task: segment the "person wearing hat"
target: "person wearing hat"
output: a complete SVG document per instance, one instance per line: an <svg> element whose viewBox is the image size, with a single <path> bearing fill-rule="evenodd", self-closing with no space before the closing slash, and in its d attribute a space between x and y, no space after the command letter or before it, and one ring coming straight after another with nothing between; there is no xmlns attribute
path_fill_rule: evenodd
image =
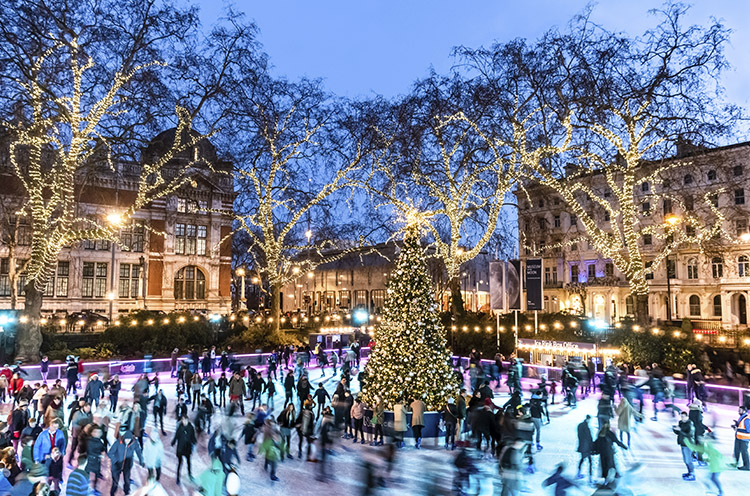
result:
<svg viewBox="0 0 750 496"><path fill-rule="evenodd" d="M132 432L121 426L119 430L119 436L117 440L109 449L108 456L111 460L112 482L110 495L114 496L117 492L120 476L122 473L123 483L123 490L126 495L130 493L130 486L131 474L134 458L136 454L141 465L144 465L144 461L141 447L137 439L135 439Z"/></svg>
<svg viewBox="0 0 750 496"><path fill-rule="evenodd" d="M52 448L55 447L59 448L61 453L65 453L66 443L64 435L58 428L58 422L54 421L50 423L49 427L41 432L34 443L34 461L38 463L44 463L47 458L51 455Z"/></svg>
<svg viewBox="0 0 750 496"><path fill-rule="evenodd" d="M104 392L104 384L99 378L98 374L94 372L91 376L86 386L84 394L84 398L90 403L91 403L96 407L98 407L99 402L103 396Z"/></svg>
<svg viewBox="0 0 750 496"><path fill-rule="evenodd" d="M456 444L455 439L456 431L456 427L458 420L458 408L455 404L455 401L453 397L449 397L442 411L442 419L445 426L445 449L448 450L450 445L450 450L455 450Z"/></svg>
<svg viewBox="0 0 750 496"><path fill-rule="evenodd" d="M18 445L23 429L27 426L29 418L28 405L28 401L24 400L20 400L16 408L12 411L11 416L10 429L12 433L14 450L18 451Z"/></svg>
<svg viewBox="0 0 750 496"><path fill-rule="evenodd" d="M707 429L703 422L703 406L702 401L696 398L690 404L688 414L689 420L693 423L694 431L694 437L690 440L695 444L700 444L698 440L699 437L703 437ZM697 460L698 466L705 466L706 464L703 459L702 453L698 452L697 455Z"/></svg>

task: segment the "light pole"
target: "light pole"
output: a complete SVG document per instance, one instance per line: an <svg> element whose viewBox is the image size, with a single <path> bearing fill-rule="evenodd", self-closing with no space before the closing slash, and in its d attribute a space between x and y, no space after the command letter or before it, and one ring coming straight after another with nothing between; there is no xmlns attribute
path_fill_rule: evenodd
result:
<svg viewBox="0 0 750 496"><path fill-rule="evenodd" d="M482 280L476 281L475 279L475 311L478 312L480 307L479 302L479 286L485 282Z"/></svg>
<svg viewBox="0 0 750 496"><path fill-rule="evenodd" d="M240 295L240 310L242 309L243 303L245 300L245 278L246 272L243 266L236 269L235 274L241 278Z"/></svg>
<svg viewBox="0 0 750 496"><path fill-rule="evenodd" d="M115 282L115 255L116 243L111 239L111 262L110 271L109 292L107 296L109 300L109 316L110 324L112 323L113 311L113 307L115 296L114 286ZM113 230L119 228L124 220L121 213L113 212L108 214L106 218L107 222Z"/></svg>

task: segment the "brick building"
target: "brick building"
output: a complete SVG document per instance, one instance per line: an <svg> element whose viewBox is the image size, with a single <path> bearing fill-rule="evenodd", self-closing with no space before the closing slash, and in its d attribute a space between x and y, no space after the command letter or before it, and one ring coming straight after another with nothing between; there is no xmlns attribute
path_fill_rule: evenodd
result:
<svg viewBox="0 0 750 496"><path fill-rule="evenodd" d="M138 309L169 311L182 310L206 313L229 313L231 307L231 219L215 211L231 211L234 197L231 164L219 159L212 144L205 140L167 165L167 174L190 160L194 161L188 173L194 184L184 186L176 194L158 199L139 211L120 230L120 244L99 240L85 241L63 249L44 295L42 312L45 317L60 317L77 312L91 312L108 317L111 301L113 317ZM82 177L79 189L79 216L106 219L125 210L135 196L140 169L139 163L117 163L114 170L97 168ZM16 240L17 267L22 267L29 254L31 234L29 227L6 207L2 228ZM6 206L20 204L19 187L6 158L0 161L0 201ZM10 308L9 258L7 242L0 245L0 308ZM156 136L143 151L143 159L150 160L168 150L174 140L175 128ZM19 299L15 308L23 308L23 287L26 279L21 274L17 282Z"/></svg>

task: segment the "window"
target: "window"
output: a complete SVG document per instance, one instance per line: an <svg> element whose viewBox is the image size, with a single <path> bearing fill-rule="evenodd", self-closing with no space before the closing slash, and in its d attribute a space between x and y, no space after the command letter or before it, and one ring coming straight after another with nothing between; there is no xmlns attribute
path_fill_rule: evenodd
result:
<svg viewBox="0 0 750 496"><path fill-rule="evenodd" d="M539 207L541 208L544 207L544 201L541 199L540 198L538 205L539 203Z"/></svg>
<svg viewBox="0 0 750 496"><path fill-rule="evenodd" d="M691 295L689 298L689 312L691 316L701 316L700 302L700 298L696 295Z"/></svg>
<svg viewBox="0 0 750 496"><path fill-rule="evenodd" d="M648 182L643 182L641 185L641 191L644 192L648 192L650 188Z"/></svg>
<svg viewBox="0 0 750 496"><path fill-rule="evenodd" d="M626 314L631 315L635 314L634 313L634 300L633 296L627 296L626 299Z"/></svg>
<svg viewBox="0 0 750 496"><path fill-rule="evenodd" d="M553 204L555 205L559 205L560 203L560 199L559 197L555 197L553 200Z"/></svg>
<svg viewBox="0 0 750 496"><path fill-rule="evenodd" d="M683 181L684 185L688 185L693 183L693 176L689 174L687 174L686 176L685 174Z"/></svg>
<svg viewBox="0 0 750 496"><path fill-rule="evenodd" d="M9 222L11 229L17 228L15 241L18 246L30 246L32 242L32 230L27 219L23 218L19 219L16 215L11 215Z"/></svg>
<svg viewBox="0 0 750 496"><path fill-rule="evenodd" d="M537 219L538 223L539 229L543 231L546 227L546 220L544 217L540 217Z"/></svg>
<svg viewBox="0 0 750 496"><path fill-rule="evenodd" d="M571 265L571 282L578 282L579 280L579 266L577 265Z"/></svg>
<svg viewBox="0 0 750 496"><path fill-rule="evenodd" d="M84 262L82 274L82 290L81 295L85 298L104 298L106 294L106 287L108 270L108 263L96 262Z"/></svg>
<svg viewBox="0 0 750 496"><path fill-rule="evenodd" d="M206 286L205 277L202 271L197 266L185 266L177 272L174 281L174 298L177 300L200 300L205 299L206 291Z"/></svg>
<svg viewBox="0 0 750 496"><path fill-rule="evenodd" d="M714 317L722 317L722 306L721 297L720 295L716 295L713 299L713 313Z"/></svg>
<svg viewBox="0 0 750 496"><path fill-rule="evenodd" d="M203 225L197 225L177 223L175 231L175 239L176 237L175 250L175 254L192 255L206 255L207 227Z"/></svg>
<svg viewBox="0 0 750 496"><path fill-rule="evenodd" d="M120 230L120 240L122 244L132 252L143 252L144 250L145 228L143 224L135 221L129 225Z"/></svg>
<svg viewBox="0 0 750 496"><path fill-rule="evenodd" d="M578 250L578 248L577 243L571 243L570 247L570 251L573 252Z"/></svg>
<svg viewBox="0 0 750 496"><path fill-rule="evenodd" d="M368 305L367 294L367 290L356 290L354 293L354 305L358 307L363 305L365 308L369 308Z"/></svg>
<svg viewBox="0 0 750 496"><path fill-rule="evenodd" d="M715 170L709 170L707 174L707 177L708 181L714 181L717 179L717 175Z"/></svg>
<svg viewBox="0 0 750 496"><path fill-rule="evenodd" d="M604 218L605 222L609 222L611 219L611 217L609 211L605 211L604 216Z"/></svg>
<svg viewBox="0 0 750 496"><path fill-rule="evenodd" d="M372 312L376 313L380 313L384 307L385 295L385 290L381 289L376 290L371 290L371 305L370 307Z"/></svg>
<svg viewBox="0 0 750 496"><path fill-rule="evenodd" d="M571 227L573 227L577 226L577 216L574 214L569 214L570 224Z"/></svg>
<svg viewBox="0 0 750 496"><path fill-rule="evenodd" d="M685 211L689 211L687 212L693 211L694 207L694 201L692 196L686 196L684 200Z"/></svg>
<svg viewBox="0 0 750 496"><path fill-rule="evenodd" d="M733 174L735 177L739 177L743 175L743 167L740 165L738 165L733 167Z"/></svg>
<svg viewBox="0 0 750 496"><path fill-rule="evenodd" d="M648 214L651 208L651 206L649 202L643 202L642 205L642 213L644 214Z"/></svg>
<svg viewBox="0 0 750 496"><path fill-rule="evenodd" d="M654 275L652 269L653 262L651 261L647 261L644 263L645 275L645 279L649 280L653 280L654 279Z"/></svg>
<svg viewBox="0 0 750 496"><path fill-rule="evenodd" d="M748 232L748 228L747 219L745 218L737 218L739 219L735 219L734 224L735 222L735 228L737 236L740 236Z"/></svg>
<svg viewBox="0 0 750 496"><path fill-rule="evenodd" d="M177 198L177 213L205 213L208 208L208 202L205 200L197 200L182 198Z"/></svg>
<svg viewBox="0 0 750 496"><path fill-rule="evenodd" d="M613 277L614 275L614 267L613 263L609 262L608 261L605 265L605 276L608 277Z"/></svg>
<svg viewBox="0 0 750 496"><path fill-rule="evenodd" d="M596 268L595 264L589 264L587 267L587 275L589 279L592 279L596 277Z"/></svg>
<svg viewBox="0 0 750 496"><path fill-rule="evenodd" d="M686 235L689 237L694 237L696 234L696 230L694 226L690 225L686 225L685 232L686 230Z"/></svg>
<svg viewBox="0 0 750 496"><path fill-rule="evenodd" d="M342 290L340 291L339 292L339 307L341 308L348 309L350 308L351 298L351 294L349 290Z"/></svg>
<svg viewBox="0 0 750 496"><path fill-rule="evenodd" d="M666 269L668 276L670 279L674 279L677 277L676 270L676 261L672 259L667 259L666 262Z"/></svg>
<svg viewBox="0 0 750 496"><path fill-rule="evenodd" d="M698 264L696 258L690 258L687 263L687 279L692 280L698 279Z"/></svg>
<svg viewBox="0 0 750 496"><path fill-rule="evenodd" d="M139 298L140 274L140 264L132 264L120 263L119 288L118 294L120 299L133 298Z"/></svg>
<svg viewBox="0 0 750 496"><path fill-rule="evenodd" d="M738 257L738 273L739 277L750 277L750 259L747 255L742 255Z"/></svg>
<svg viewBox="0 0 750 496"><path fill-rule="evenodd" d="M552 284L557 283L557 269L555 268L549 267L545 267L545 284Z"/></svg>
<svg viewBox="0 0 750 496"><path fill-rule="evenodd" d="M60 261L55 268L55 270L48 279L44 294L45 297L68 297L69 276L70 264L68 261Z"/></svg>
<svg viewBox="0 0 750 496"><path fill-rule="evenodd" d="M668 179L664 179L662 182L662 189L665 190L669 189L671 186L671 181Z"/></svg>
<svg viewBox="0 0 750 496"><path fill-rule="evenodd" d="M663 200L663 211L664 215L671 214L673 213L672 203L671 199L668 198Z"/></svg>
<svg viewBox="0 0 750 496"><path fill-rule="evenodd" d="M745 200L744 189L736 189L734 192L734 197L735 205L743 205L745 204Z"/></svg>
<svg viewBox="0 0 750 496"><path fill-rule="evenodd" d="M554 218L554 227L556 228L560 228L561 226L561 219L559 215L555 215Z"/></svg>
<svg viewBox="0 0 750 496"><path fill-rule="evenodd" d="M723 260L719 257L713 257L711 262L712 264L712 275L714 279L719 279L723 277Z"/></svg>
<svg viewBox="0 0 750 496"><path fill-rule="evenodd" d="M110 241L106 240L99 240L85 240L81 243L83 243L83 249L90 250L96 250L105 251L110 249Z"/></svg>
<svg viewBox="0 0 750 496"><path fill-rule="evenodd" d="M643 237L643 244L646 245L651 245L652 243L652 235L650 234L644 234Z"/></svg>

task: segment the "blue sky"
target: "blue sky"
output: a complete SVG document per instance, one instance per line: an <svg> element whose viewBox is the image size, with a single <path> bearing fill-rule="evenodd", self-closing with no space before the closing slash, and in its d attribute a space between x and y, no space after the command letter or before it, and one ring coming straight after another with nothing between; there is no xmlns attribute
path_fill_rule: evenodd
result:
<svg viewBox="0 0 750 496"><path fill-rule="evenodd" d="M479 46L520 37L535 38L552 26L562 27L589 3L585 0L506 0L484 1L409 0L393 1L358 0L236 0L232 5L257 23L260 29L260 39L278 74L294 79L303 76L323 78L327 89L337 95L351 97L379 94L390 97L407 92L414 80L425 75L432 66L439 72L446 72L454 62L449 55L455 45ZM724 78L728 100L750 108L750 35L745 27L750 20L750 0L696 0L686 23L706 23L712 16L723 20L734 32L727 56L733 68ZM656 22L647 10L660 6L661 2L636 0L601 0L595 9L593 20L610 29L638 34ZM201 7L201 17L207 27L223 13L225 3L220 0L196 0Z"/></svg>

